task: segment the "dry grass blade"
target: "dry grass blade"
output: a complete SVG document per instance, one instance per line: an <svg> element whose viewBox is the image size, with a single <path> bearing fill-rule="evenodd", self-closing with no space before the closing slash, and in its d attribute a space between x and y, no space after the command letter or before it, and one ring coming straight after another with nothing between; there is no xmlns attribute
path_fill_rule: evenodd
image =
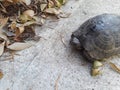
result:
<svg viewBox="0 0 120 90"><path fill-rule="evenodd" d="M0 79L4 78L3 77L3 74L1 70L0 71Z"/></svg>
<svg viewBox="0 0 120 90"><path fill-rule="evenodd" d="M62 42L65 47L67 47L67 46L64 39L62 35L60 35L61 42Z"/></svg>
<svg viewBox="0 0 120 90"><path fill-rule="evenodd" d="M120 67L117 66L113 63L111 62L109 63L112 69L117 72L120 73Z"/></svg>
<svg viewBox="0 0 120 90"><path fill-rule="evenodd" d="M60 79L61 75L62 74L60 74L57 79L55 83L55 90L58 90L58 83Z"/></svg>

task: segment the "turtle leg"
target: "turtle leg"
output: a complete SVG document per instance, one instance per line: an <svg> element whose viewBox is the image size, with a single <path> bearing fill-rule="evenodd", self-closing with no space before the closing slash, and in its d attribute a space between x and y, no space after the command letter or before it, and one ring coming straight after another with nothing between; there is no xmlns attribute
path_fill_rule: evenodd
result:
<svg viewBox="0 0 120 90"><path fill-rule="evenodd" d="M104 66L103 65L101 61L99 61L95 60L93 63L92 69L91 70L91 74L92 76L96 76L102 74L100 67Z"/></svg>
<svg viewBox="0 0 120 90"><path fill-rule="evenodd" d="M83 50L83 55L85 56L86 60L87 60L92 63L91 71L91 75L94 76L100 75L102 73L99 67L100 67L104 64L101 63L101 61L95 59L90 57L90 56L86 50Z"/></svg>

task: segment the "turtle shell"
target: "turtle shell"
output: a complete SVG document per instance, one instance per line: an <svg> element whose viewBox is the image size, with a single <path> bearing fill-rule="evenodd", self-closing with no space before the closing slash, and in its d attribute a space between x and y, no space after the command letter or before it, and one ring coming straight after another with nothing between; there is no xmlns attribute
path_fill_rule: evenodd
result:
<svg viewBox="0 0 120 90"><path fill-rule="evenodd" d="M112 14L104 14L96 16L92 18L91 18L81 25L79 29L73 33L79 40L81 44L82 47L87 54L86 56L87 58L91 58L95 60L99 60L110 57L111 56L115 55L120 54L120 16Z"/></svg>

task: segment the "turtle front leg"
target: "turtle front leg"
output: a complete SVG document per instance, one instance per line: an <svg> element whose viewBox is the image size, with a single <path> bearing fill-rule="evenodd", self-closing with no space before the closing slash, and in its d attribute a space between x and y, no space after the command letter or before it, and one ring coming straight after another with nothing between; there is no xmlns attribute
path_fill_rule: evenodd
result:
<svg viewBox="0 0 120 90"><path fill-rule="evenodd" d="M103 66L102 62L91 57L90 56L86 50L85 51L84 49L83 54L88 61L92 63L91 75L94 76L100 75L102 73L100 69L101 66Z"/></svg>
<svg viewBox="0 0 120 90"><path fill-rule="evenodd" d="M101 65L102 66L104 65L99 61L95 60L93 63L93 66L91 71L91 75L94 76L100 75L102 73L100 69Z"/></svg>

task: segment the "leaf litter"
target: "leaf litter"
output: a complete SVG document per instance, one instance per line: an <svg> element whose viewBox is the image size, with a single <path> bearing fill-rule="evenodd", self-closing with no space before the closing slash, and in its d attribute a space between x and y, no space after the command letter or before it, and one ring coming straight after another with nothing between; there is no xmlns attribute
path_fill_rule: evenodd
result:
<svg viewBox="0 0 120 90"><path fill-rule="evenodd" d="M56 17L60 15L63 12L60 9L60 8L64 3L65 5L66 0L0 0L0 56L4 53L4 49L15 50L22 50L31 46L32 46L32 44L28 42L31 41L33 43L37 43L34 41L39 41L39 39L36 40L35 38L38 37L38 38L40 37L36 35L35 30L34 30L36 25L40 26L44 24L47 17L49 17L51 15Z"/></svg>
<svg viewBox="0 0 120 90"><path fill-rule="evenodd" d="M0 56L2 56L5 51L9 52L13 51L22 50L28 48L33 45L37 42L38 42L41 37L37 36L35 30L35 26L40 26L44 24L46 19L51 16L57 17L58 19L63 17L67 17L71 14L66 14L61 11L60 8L61 6L65 4L67 0L0 0ZM0 77L1 79L3 75L1 71L0 73Z"/></svg>

